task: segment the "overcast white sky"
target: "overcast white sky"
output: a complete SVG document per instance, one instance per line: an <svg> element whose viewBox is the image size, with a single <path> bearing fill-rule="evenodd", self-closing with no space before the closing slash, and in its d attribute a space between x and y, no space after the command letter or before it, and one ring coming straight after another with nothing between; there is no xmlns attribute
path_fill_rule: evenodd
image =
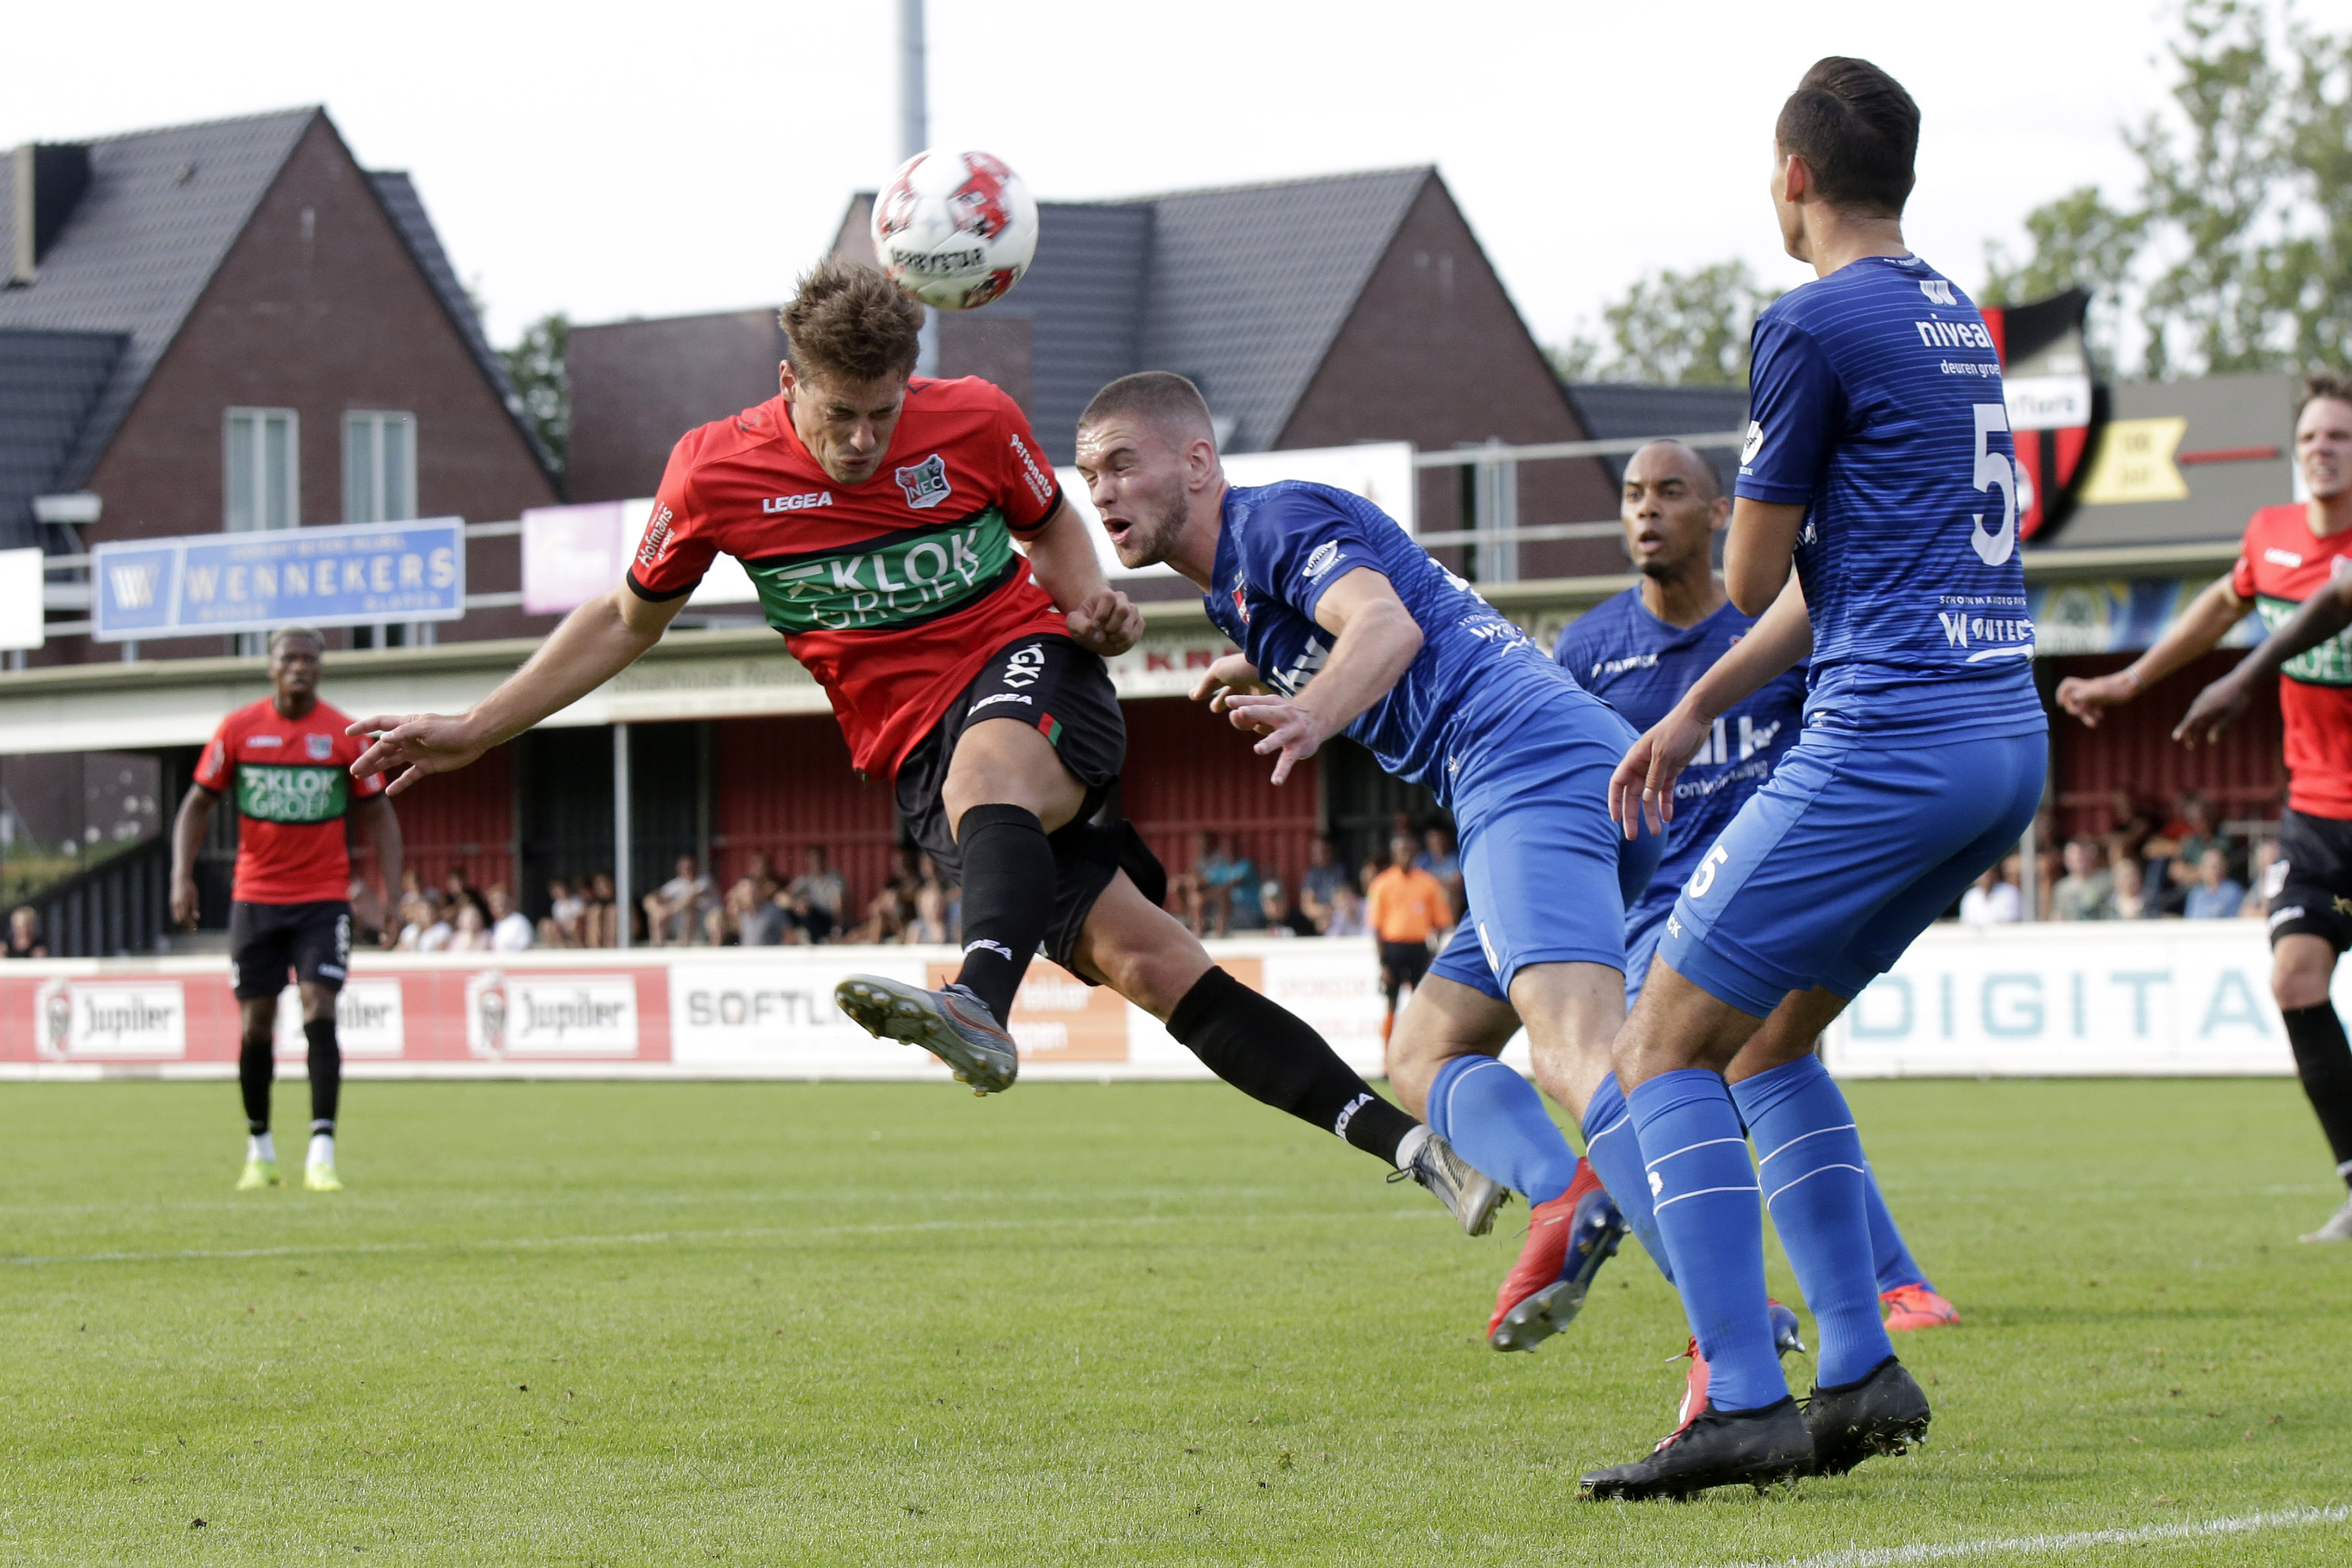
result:
<svg viewBox="0 0 2352 1568"><path fill-rule="evenodd" d="M1244 0L1135 5L1062 0L931 0L931 141L998 153L1045 199L1093 197L1420 163L1438 164L1539 339L1557 342L1643 273L1741 255L1783 285L1806 275L1780 254L1763 190L1772 116L1807 64L1828 52L1867 56L1904 79L1926 114L1919 183L1908 226L1915 247L1969 286L1982 279L1981 248L2039 202L2086 181L2127 188L2135 167L2116 132L2160 105L2166 79L2156 60L2171 16L2160 0L1974 0L1969 5L1678 0L1674 3L1322 4ZM832 236L849 193L875 185L896 164L895 0L759 5L417 3L353 9L279 0L207 6L132 1L12 12L0 144L79 137L323 102L364 165L411 171L458 269L487 302L496 342L551 310L587 321L773 304ZM2303 15L2331 28L2352 26L2352 0L2305 0Z"/></svg>

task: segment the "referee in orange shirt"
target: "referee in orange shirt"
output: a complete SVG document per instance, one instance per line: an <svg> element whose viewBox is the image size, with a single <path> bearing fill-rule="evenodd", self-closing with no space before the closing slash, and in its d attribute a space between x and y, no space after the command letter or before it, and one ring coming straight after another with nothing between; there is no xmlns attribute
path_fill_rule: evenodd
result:
<svg viewBox="0 0 2352 1568"><path fill-rule="evenodd" d="M1385 1047L1394 1021L1402 990L1417 986L1425 976L1433 954L1455 922L1449 898L1439 879L1412 864L1421 847L1412 837L1401 833L1391 837L1391 866L1373 879L1367 893L1367 923L1377 940L1382 988L1387 1006L1381 1035Z"/></svg>

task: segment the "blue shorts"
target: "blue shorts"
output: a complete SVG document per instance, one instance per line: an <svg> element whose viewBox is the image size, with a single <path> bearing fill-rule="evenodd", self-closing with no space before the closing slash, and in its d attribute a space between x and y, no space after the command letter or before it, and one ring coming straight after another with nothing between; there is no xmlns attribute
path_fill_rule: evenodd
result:
<svg viewBox="0 0 2352 1568"><path fill-rule="evenodd" d="M1649 882L1664 847L1664 837L1646 832L1629 842L1607 813L1606 782L1637 735L1612 709L1581 692L1566 692L1531 710L1465 767L1454 801L1467 910L1429 972L1507 1003L1509 984L1521 968L1538 963L1582 962L1623 968L1623 910Z"/></svg>
<svg viewBox="0 0 2352 1568"><path fill-rule="evenodd" d="M1666 916L1672 912L1670 908L1659 911L1656 918L1643 921L1637 928L1629 931L1626 946L1626 1006L1629 1014L1635 1004L1665 930Z"/></svg>
<svg viewBox="0 0 2352 1568"><path fill-rule="evenodd" d="M1744 805L1684 886L1657 951L1669 967L1717 999L1756 1017L1769 1016L1787 993L1819 985L1850 1000L1880 973L1989 867L2011 849L2038 808L2046 778L2047 732L1894 748L1845 730L1808 727L1766 783Z"/></svg>

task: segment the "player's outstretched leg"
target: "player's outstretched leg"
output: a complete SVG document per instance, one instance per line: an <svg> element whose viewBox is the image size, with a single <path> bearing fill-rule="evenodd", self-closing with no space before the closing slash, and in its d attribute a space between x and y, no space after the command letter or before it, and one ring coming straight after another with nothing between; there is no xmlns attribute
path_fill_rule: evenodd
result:
<svg viewBox="0 0 2352 1568"><path fill-rule="evenodd" d="M240 1094L248 1127L247 1158L236 1187L238 1191L256 1190L279 1184L270 1123L274 1068L272 1032L269 1026L273 1016L268 1010L241 1004L243 1013L238 1063Z"/></svg>
<svg viewBox="0 0 2352 1568"><path fill-rule="evenodd" d="M2339 1175L2352 1184L2352 1053L2342 1021L2330 1002L2323 1000L2310 1006L2281 1009L2300 1080L2331 1147ZM2317 1229L2302 1237L2306 1243L2352 1241L2352 1199ZM2325 951L2327 968L2333 968L2334 953L2316 939L2310 939L2312 948ZM2291 956L2284 949L2293 937L2280 940L2282 969ZM2317 978L2320 989L2327 984L2325 969Z"/></svg>
<svg viewBox="0 0 2352 1568"><path fill-rule="evenodd" d="M1012 1037L977 994L959 983L937 991L873 974L853 974L837 984L835 998L845 1014L873 1036L923 1047L948 1066L957 1080L969 1084L978 1096L1011 1088L1018 1074L1018 1054Z"/></svg>

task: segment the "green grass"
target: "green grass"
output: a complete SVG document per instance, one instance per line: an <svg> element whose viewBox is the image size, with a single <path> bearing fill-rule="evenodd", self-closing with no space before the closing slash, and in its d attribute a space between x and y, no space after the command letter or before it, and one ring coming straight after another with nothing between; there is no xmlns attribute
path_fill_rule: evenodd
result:
<svg viewBox="0 0 2352 1568"><path fill-rule="evenodd" d="M1897 1217L1967 1323L1903 1343L1938 1414L1925 1452L1760 1499L1744 1489L1685 1505L1579 1505L1578 1471L1633 1457L1671 1425L1684 1333L1671 1294L1631 1245L1574 1329L1536 1355L1497 1356L1479 1337L1521 1209L1483 1242L1465 1241L1417 1189L1386 1187L1365 1159L1216 1085L1030 1086L985 1103L936 1086L360 1084L347 1091L342 1194L231 1194L242 1133L228 1084L11 1087L0 1110L0 1563L1717 1563L1792 1561L1843 1549L2196 1522L2352 1499L2344 1358L2352 1250L2295 1244L2341 1198L2294 1084L1864 1083L1851 1092ZM2352 1525L2080 1548L1990 1551L1969 1563L2340 1563L2352 1559ZM279 1100L294 1146L301 1089Z"/></svg>

